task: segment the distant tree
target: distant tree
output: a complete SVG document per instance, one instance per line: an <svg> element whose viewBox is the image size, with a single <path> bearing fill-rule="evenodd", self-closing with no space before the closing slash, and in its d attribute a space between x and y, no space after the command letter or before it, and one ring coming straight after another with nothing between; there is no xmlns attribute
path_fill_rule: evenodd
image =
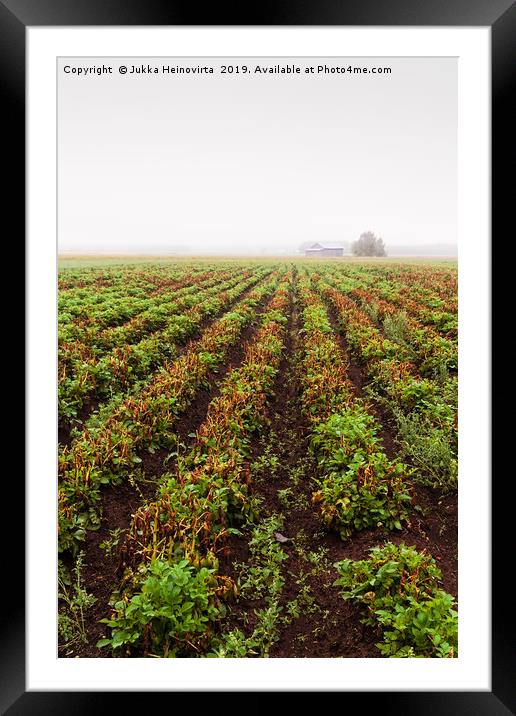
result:
<svg viewBox="0 0 516 716"><path fill-rule="evenodd" d="M353 242L351 247L353 255L360 256L385 256L387 255L383 239L376 237L374 233L370 231L362 233L357 241Z"/></svg>

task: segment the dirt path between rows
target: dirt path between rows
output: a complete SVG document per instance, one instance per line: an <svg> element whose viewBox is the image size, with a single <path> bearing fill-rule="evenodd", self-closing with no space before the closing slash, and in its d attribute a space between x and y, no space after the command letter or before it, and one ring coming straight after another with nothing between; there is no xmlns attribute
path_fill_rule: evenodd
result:
<svg viewBox="0 0 516 716"><path fill-rule="evenodd" d="M426 488L415 488L414 508L410 527L393 534L381 529L361 531L345 542L324 527L310 498L316 488L317 466L309 451L309 426L301 411L302 386L300 378L302 343L299 309L294 291L290 312L284 357L277 377L274 395L269 404L269 425L262 437L254 441L252 462L261 466L253 471L253 494L262 500L261 520L277 515L284 520L281 536L289 539L280 546L289 557L282 564L283 587L280 600L282 610L278 621L279 637L270 649L269 656L277 658L298 657L382 657L375 645L379 640L379 634L361 624L359 608L343 600L333 583L339 576L334 564L343 559L362 559L367 557L369 548L386 541L401 542L430 550L443 572L445 589L457 597L457 534L456 497L451 496L441 499ZM249 638L258 623L256 612L265 607L265 600L240 597L230 607L225 630L240 629ZM230 554L220 562L222 570L236 579L252 558L246 538L233 538L230 542ZM336 331L344 360L350 363L348 372L358 395L363 397L364 378L359 366L351 360L345 338ZM377 406L371 406L381 425L380 436L389 457L395 456L395 434ZM329 316L335 329L335 316Z"/></svg>
<svg viewBox="0 0 516 716"><path fill-rule="evenodd" d="M168 460L171 450L159 449L152 454L142 450L138 454L142 461L143 479L133 483L125 482L119 485L107 485L101 493L102 518L99 530L88 532L84 544L84 565L82 576L85 589L97 599L86 613L86 634L88 643L79 645L71 650L59 649L59 656L110 657L109 650L96 648L96 642L106 634L106 626L98 622L109 614L109 600L122 575L120 550L123 544L123 531L129 526L132 516L143 502L154 499L158 479L166 472L174 472L175 460ZM257 331L261 316L271 297L267 296L257 305L255 319L241 331L239 342L228 350L225 361L218 369L209 371L207 378L207 386L200 389L192 403L178 422L176 433L180 449L186 452L193 440L189 435L194 433L205 419L210 402L219 394L221 383L230 370L240 365L244 357L245 347ZM116 542L108 553L101 545L110 540ZM64 559L68 567L72 566L71 560Z"/></svg>
<svg viewBox="0 0 516 716"><path fill-rule="evenodd" d="M59 421L58 428L58 442L61 447L70 446L73 440L72 435L72 430L82 430L86 422L103 403L108 402L109 398L92 395L86 397L76 417L71 419L66 418ZM169 360L176 360L181 357L191 343L200 339L205 330L233 308L238 303L245 299L249 294L270 277L270 274L247 287L244 292L212 316L205 316L201 321L193 334L184 341L174 343L175 353ZM151 367L146 377L147 381L157 374L167 357L163 356ZM135 390L135 384L131 383L125 388L120 388L120 393L128 396ZM141 341L159 331L149 331L142 336L132 345L136 345Z"/></svg>
<svg viewBox="0 0 516 716"><path fill-rule="evenodd" d="M435 558L443 574L443 587L457 599L458 595L458 493L454 492L444 495L432 489L413 483L413 509L410 528L390 533L389 540L396 544L403 541L420 549L426 548ZM397 452L396 431L392 417L382 405L365 394L364 388L367 383L367 379L358 363L354 358L347 342L345 334L340 328L336 314L332 307L326 304L330 321L338 338L343 357L349 364L348 374L355 387L356 395L366 400L370 411L377 419L379 427L378 433L388 458L395 459ZM354 559L365 558L365 551L376 544L375 539L378 531L367 530L354 536L352 540L358 551Z"/></svg>
<svg viewBox="0 0 516 716"><path fill-rule="evenodd" d="M268 464L255 471L253 493L262 500L262 519L279 514L283 519L282 535L289 540L281 545L288 557L282 564L284 583L280 601L282 612L279 627L279 638L270 651L270 656L278 658L301 657L377 656L374 633L364 631L357 608L343 600L333 583L339 575L332 563L344 557L344 546L338 537L325 530L311 502L311 495L315 487L316 466L308 451L308 424L301 411L300 354L301 346L299 310L295 294L292 299L285 349L268 415L270 422L268 430L253 446L254 460L265 454L269 456ZM230 609L228 622L232 628L240 628L249 636L257 624L255 611L263 608L264 600L240 599ZM230 575L237 579L239 569L234 565L250 558L244 538L231 541L231 559L224 565ZM289 617L295 606L300 616Z"/></svg>
<svg viewBox="0 0 516 716"><path fill-rule="evenodd" d="M261 502L260 518L262 522L275 515L283 520L281 549L289 557L280 564L283 583L279 600L280 614L277 624L278 634L268 653L272 658L317 657L379 658L381 654L375 646L380 635L360 623L360 612L356 606L343 600L334 582L338 575L335 563L343 559L364 559L370 548L388 541L426 548L435 558L443 573L443 587L457 598L457 495L441 497L429 489L415 486L410 527L391 533L381 529L360 531L345 542L324 527L310 498L316 488L317 466L309 451L309 425L301 410L302 328L295 280L286 333L284 354L268 409L268 424L252 444L251 466L253 496ZM169 450L160 450L153 454L141 453L146 481L131 485L127 483L105 489L102 498L104 514L100 531L87 534L84 585L98 600L88 613L87 632L89 643L61 656L108 657L110 651L97 649L95 644L106 632L99 620L109 612L109 599L119 580L119 553L116 547L110 556L99 545L110 538L110 531L126 529L132 515L144 500L153 499L159 475L174 469L173 461L166 462ZM189 436L204 421L210 401L218 395L221 382L226 374L241 363L246 342L251 339L259 322L259 315L243 332L238 345L229 351L225 365L209 376L210 387L201 390L178 425L178 441L187 449L192 440ZM258 623L257 611L265 607L265 600L250 595L229 604L223 630L239 629L249 637ZM243 536L230 538L226 554L220 556L220 571L237 580L243 566L250 563L250 527ZM328 313L358 397L364 397L365 379L359 364L352 360L345 337L338 329L335 315ZM389 458L396 455L395 433L379 406L367 400L381 427L379 433Z"/></svg>

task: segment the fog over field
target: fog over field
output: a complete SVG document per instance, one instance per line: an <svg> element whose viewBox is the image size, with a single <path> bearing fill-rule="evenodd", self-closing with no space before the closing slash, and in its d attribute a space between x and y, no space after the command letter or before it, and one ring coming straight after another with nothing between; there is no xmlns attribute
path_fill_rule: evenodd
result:
<svg viewBox="0 0 516 716"><path fill-rule="evenodd" d="M362 232L370 230L383 238L389 255L456 256L457 246L457 66L455 58L325 58L326 65L391 66L391 74L343 75L190 75L119 75L120 63L162 63L162 58L93 58L94 64L110 63L116 67L113 74L79 76L63 72L64 65L81 66L86 59L59 59L58 74L58 249L61 254L295 255L305 242L342 242L346 251ZM292 58L173 59L174 64L287 64ZM301 68L319 62L315 58L294 59Z"/></svg>

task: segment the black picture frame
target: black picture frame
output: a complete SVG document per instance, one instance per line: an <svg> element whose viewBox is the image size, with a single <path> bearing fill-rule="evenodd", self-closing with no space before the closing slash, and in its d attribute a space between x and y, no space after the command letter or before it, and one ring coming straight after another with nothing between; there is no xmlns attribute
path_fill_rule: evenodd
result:
<svg viewBox="0 0 516 716"><path fill-rule="evenodd" d="M11 155L6 165L9 180L4 190L4 220L8 213L15 219L9 244L23 248L25 232L25 52L26 28L32 26L185 25L244 26L255 25L480 26L491 27L492 49L492 268L498 273L492 296L492 329L494 337L503 319L503 285L510 285L511 267L502 254L506 246L502 233L510 226L508 214L514 204L513 153L514 116L510 81L515 69L516 8L512 0L451 0L447 2L403 0L329 0L324 3L294 1L227 7L216 3L206 10L174 0L106 0L102 3L83 0L0 0L0 81L5 121L4 146ZM515 502L509 494L515 480L493 459L492 582L492 692L401 692L385 694L374 692L346 692L340 705L350 708L350 697L383 713L412 714L487 714L495 716L513 713L515 704L514 632L511 608L514 598L504 577L514 560L507 561L505 526L510 525ZM25 581L21 529L16 532L4 533L4 594L8 595L9 609L2 611L0 709L11 716L22 714L76 714L99 709L97 692L25 692L25 615L22 585ZM19 474L6 471L4 483L4 507L24 504L24 486ZM504 446L511 444L508 424L500 420L492 434L492 456L504 455ZM502 389L503 371L492 371L492 416L497 414L496 396L505 394L506 386ZM119 710L122 693L103 693L101 698L107 708ZM130 693L132 705L136 706L142 696L148 704L149 694Z"/></svg>

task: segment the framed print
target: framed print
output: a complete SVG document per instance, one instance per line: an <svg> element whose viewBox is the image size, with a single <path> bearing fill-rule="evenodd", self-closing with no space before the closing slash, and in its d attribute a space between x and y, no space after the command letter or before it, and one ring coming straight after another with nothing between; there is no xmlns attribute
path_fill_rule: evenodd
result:
<svg viewBox="0 0 516 716"><path fill-rule="evenodd" d="M400 2L325 11L309 8L198 18L163 4L112 3L95 15L89 6L3 1L2 69L14 155L9 204L26 217L27 339L26 600L14 595L2 642L7 669L2 704L8 714L91 709L95 692L222 691L342 691L377 700L387 691L392 712L509 713L513 699L504 594L497 581L504 572L503 503L491 526L491 453L504 428L491 437L490 326L492 235L501 234L509 187L499 178L508 160L507 94L513 53L514 9L508 1L486 9L455 1L444 10ZM21 549L17 546L12 573L21 585Z"/></svg>

